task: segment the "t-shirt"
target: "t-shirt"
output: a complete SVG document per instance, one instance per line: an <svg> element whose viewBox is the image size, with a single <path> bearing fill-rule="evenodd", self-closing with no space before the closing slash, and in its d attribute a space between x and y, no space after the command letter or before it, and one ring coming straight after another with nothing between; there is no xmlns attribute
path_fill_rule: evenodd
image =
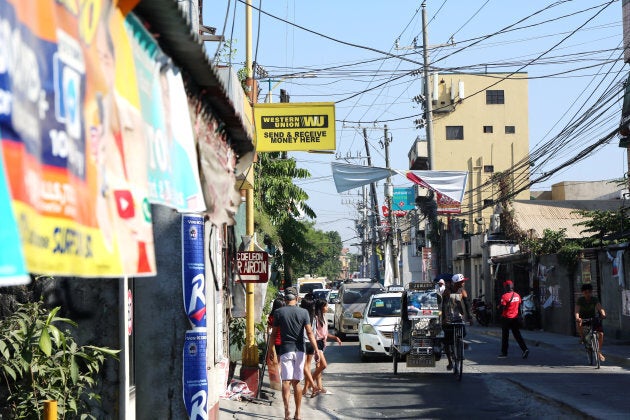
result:
<svg viewBox="0 0 630 420"><path fill-rule="evenodd" d="M293 305L289 305L276 309L274 313L273 325L280 328L281 344L275 347L277 354L281 355L289 352L296 351L304 352L304 330L305 326L310 324L310 318L307 310Z"/></svg>
<svg viewBox="0 0 630 420"><path fill-rule="evenodd" d="M592 296L588 302L584 296L580 296L576 301L576 305L579 306L580 310L579 312L580 318L592 318L596 316L596 307L599 302L597 298Z"/></svg>
<svg viewBox="0 0 630 420"><path fill-rule="evenodd" d="M501 299L500 304L504 306L501 316L505 318L513 319L518 316L519 307L521 303L521 297L518 293L510 291L502 295Z"/></svg>

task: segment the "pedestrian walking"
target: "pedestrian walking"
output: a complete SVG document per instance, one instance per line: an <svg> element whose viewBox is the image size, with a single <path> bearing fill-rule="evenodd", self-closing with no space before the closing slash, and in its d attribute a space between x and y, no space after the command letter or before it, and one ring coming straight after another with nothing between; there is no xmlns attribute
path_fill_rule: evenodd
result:
<svg viewBox="0 0 630 420"><path fill-rule="evenodd" d="M502 333L501 352L498 357L501 358L506 358L508 354L509 336L510 331L520 347L522 351L522 358L525 359L529 356L529 351L521 335L518 316L521 302L521 296L514 291L514 284L510 279L503 282L504 292L501 298L499 308L502 309L501 319Z"/></svg>
<svg viewBox="0 0 630 420"><path fill-rule="evenodd" d="M275 336L277 329L280 328L281 344L275 348L280 363L282 384L282 395L284 407L284 420L290 420L290 392L293 387L295 408L293 420L301 420L300 414L302 397L302 390L299 384L304 377L304 364L305 360L304 337L304 331L313 348L317 348L316 340L310 324L309 314L306 310L297 306L297 299L298 293L295 287L287 287L285 291L285 300L287 305L276 310L274 314L272 336ZM315 352L315 362L319 361L319 353Z"/></svg>
<svg viewBox="0 0 630 420"><path fill-rule="evenodd" d="M305 351L304 376L304 385L301 393L306 396L310 388L312 393L310 397L317 395L319 390L313 378L312 370L312 362L317 348L313 348L307 339L305 342ZM306 310L309 314L311 328L315 334L314 311L315 300L312 293L307 293L300 301L300 307Z"/></svg>
<svg viewBox="0 0 630 420"><path fill-rule="evenodd" d="M331 339L335 340L341 346L341 339L335 335L329 333L328 326L325 316L327 310L328 304L325 299L317 299L315 302L314 319L315 317L315 332L319 355L319 361L313 374L313 378L319 391L313 393L313 397L319 394L328 395L333 393L323 388L323 371L327 368L328 364L324 352L327 345L327 341Z"/></svg>
<svg viewBox="0 0 630 420"><path fill-rule="evenodd" d="M275 335L270 334L273 328L273 319L275 310L286 305L283 297L278 297L273 302L271 311L268 317L267 331L268 335L267 346L266 362L271 388L277 390L281 390L280 372L277 358L275 355L275 347L281 344L280 328L276 329Z"/></svg>

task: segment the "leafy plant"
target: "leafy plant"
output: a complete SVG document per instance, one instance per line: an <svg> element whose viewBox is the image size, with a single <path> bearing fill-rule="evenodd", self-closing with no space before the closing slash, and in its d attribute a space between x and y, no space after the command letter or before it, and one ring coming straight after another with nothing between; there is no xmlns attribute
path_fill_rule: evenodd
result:
<svg viewBox="0 0 630 420"><path fill-rule="evenodd" d="M62 324L77 327L76 323L69 319L57 316L60 306L48 311L41 302L21 304L12 315L0 321L0 370L8 391L7 406L10 418L19 419L41 418L44 400L56 400L59 418L76 417L83 419L96 418L90 414L90 404L100 403L100 396L94 391L99 373L107 357L117 358L118 350L92 346L79 346L69 330L62 331L57 325Z"/></svg>

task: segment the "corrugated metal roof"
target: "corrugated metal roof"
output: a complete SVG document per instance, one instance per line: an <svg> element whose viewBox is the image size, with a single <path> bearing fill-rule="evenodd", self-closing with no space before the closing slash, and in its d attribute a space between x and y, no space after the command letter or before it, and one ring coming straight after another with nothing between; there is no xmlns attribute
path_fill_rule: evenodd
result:
<svg viewBox="0 0 630 420"><path fill-rule="evenodd" d="M580 238L590 236L581 232L585 227L573 225L585 219L579 215L572 212L576 210L591 210L610 211L619 210L622 204L620 200L568 200L564 201L552 200L515 200L512 204L516 223L523 230L527 232L533 228L535 236L542 237L544 229L550 229L555 231L565 228L567 238Z"/></svg>
<svg viewBox="0 0 630 420"><path fill-rule="evenodd" d="M242 117L230 99L225 88L222 84L216 69L212 64L197 33L193 32L187 18L176 0L141 0L139 4L133 9L133 13L148 23L150 32L159 34L156 40L164 52L183 70L190 75L200 89L204 89L208 93L200 98L204 103L209 104L217 117L226 124L226 129L234 150L240 155L254 149L253 140L245 128Z"/></svg>

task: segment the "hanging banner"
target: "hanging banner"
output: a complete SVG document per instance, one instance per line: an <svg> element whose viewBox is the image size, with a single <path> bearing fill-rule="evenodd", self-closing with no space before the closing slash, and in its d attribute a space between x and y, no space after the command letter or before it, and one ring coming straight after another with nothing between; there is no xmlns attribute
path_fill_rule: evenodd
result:
<svg viewBox="0 0 630 420"><path fill-rule="evenodd" d="M162 204L182 212L201 212L206 210L201 188L199 173L197 169L197 157L187 99L181 75L179 71L161 50L153 38L132 14L125 19L125 27L131 43L139 90L139 96L143 118L147 123L149 200L153 203Z"/></svg>
<svg viewBox="0 0 630 420"><path fill-rule="evenodd" d="M254 105L254 114L256 129L256 151L261 152L298 151L331 151L336 149L335 112L334 103L262 103Z"/></svg>
<svg viewBox="0 0 630 420"><path fill-rule="evenodd" d="M192 330L186 331L183 353L183 400L190 420L208 420L208 390L207 367L207 333L204 328L200 330Z"/></svg>
<svg viewBox="0 0 630 420"><path fill-rule="evenodd" d="M42 274L94 277L155 275L150 205L148 200L145 125L140 112L132 55L123 26L123 16L109 1L78 3L58 2L51 0L0 0L0 126L2 152L7 165L6 172L14 213L18 223L27 271Z"/></svg>
<svg viewBox="0 0 630 420"><path fill-rule="evenodd" d="M377 167L338 163L332 161L331 166L335 186L338 193L342 192L384 179L391 175L395 175L395 171L389 169Z"/></svg>
<svg viewBox="0 0 630 420"><path fill-rule="evenodd" d="M184 306L187 315L193 327L206 327L206 315L204 245L204 220L203 216L191 215L183 215L181 232L182 236L182 274Z"/></svg>
<svg viewBox="0 0 630 420"><path fill-rule="evenodd" d="M399 210L409 211L415 209L415 195L416 197L415 189L412 187L399 188L395 187L393 190L392 209Z"/></svg>

